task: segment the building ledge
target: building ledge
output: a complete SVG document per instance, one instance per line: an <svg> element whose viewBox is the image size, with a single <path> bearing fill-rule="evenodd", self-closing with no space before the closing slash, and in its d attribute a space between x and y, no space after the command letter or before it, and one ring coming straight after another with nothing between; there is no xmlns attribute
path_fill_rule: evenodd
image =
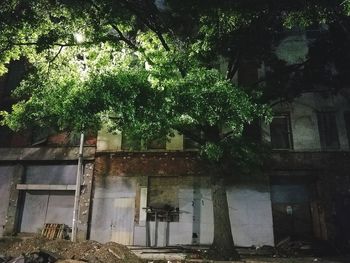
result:
<svg viewBox="0 0 350 263"><path fill-rule="evenodd" d="M147 150L143 151L98 151L96 152L96 156L103 156L108 155L111 157L119 157L138 156L142 157L161 156L198 156L199 152L198 150Z"/></svg>
<svg viewBox="0 0 350 263"><path fill-rule="evenodd" d="M48 161L63 160L67 161L72 160L78 160L79 147L30 147L28 148L0 148L0 161ZM95 147L87 146L89 147L84 147L84 151L83 155L85 160L93 160L95 157Z"/></svg>
<svg viewBox="0 0 350 263"><path fill-rule="evenodd" d="M270 158L267 162L265 166L270 168L267 170L331 170L336 171L340 173L345 173L350 170L350 151L332 151L298 152L279 152L273 151Z"/></svg>
<svg viewBox="0 0 350 263"><path fill-rule="evenodd" d="M19 190L52 190L56 191L61 190L67 190L74 191L76 187L76 185L65 185L41 184L17 184L16 189Z"/></svg>

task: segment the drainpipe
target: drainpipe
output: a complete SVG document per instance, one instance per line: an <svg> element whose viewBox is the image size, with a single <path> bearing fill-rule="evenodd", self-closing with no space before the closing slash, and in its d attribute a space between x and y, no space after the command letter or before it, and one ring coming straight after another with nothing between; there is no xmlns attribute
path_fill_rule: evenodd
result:
<svg viewBox="0 0 350 263"><path fill-rule="evenodd" d="M84 137L84 133L81 133L80 140L79 152L76 179L76 185L74 203L73 217L72 228L71 242L76 242L77 238L77 223L79 219L79 204L80 198L81 178L82 171L83 157L83 153Z"/></svg>

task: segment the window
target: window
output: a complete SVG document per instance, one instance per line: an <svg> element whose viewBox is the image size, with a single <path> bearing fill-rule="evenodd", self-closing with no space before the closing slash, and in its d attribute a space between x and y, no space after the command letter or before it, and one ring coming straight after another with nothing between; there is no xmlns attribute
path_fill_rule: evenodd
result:
<svg viewBox="0 0 350 263"><path fill-rule="evenodd" d="M199 148L199 144L193 140L185 136L183 138L183 149L188 149L186 150L193 149L197 149Z"/></svg>
<svg viewBox="0 0 350 263"><path fill-rule="evenodd" d="M350 149L350 111L345 111L344 114L344 120L346 128L347 135L349 147Z"/></svg>
<svg viewBox="0 0 350 263"><path fill-rule="evenodd" d="M158 139L155 139L151 141L146 145L143 143L141 139L136 137L127 135L128 134L123 133L122 136L121 146L122 150L131 151L150 150L165 150L166 148L166 138L165 136Z"/></svg>
<svg viewBox="0 0 350 263"><path fill-rule="evenodd" d="M290 122L290 118L289 114L281 114L273 117L273 119L270 125L270 127L271 145L273 149L292 149L292 136Z"/></svg>
<svg viewBox="0 0 350 263"><path fill-rule="evenodd" d="M141 150L141 140L138 138L133 137L128 135L124 133L122 135L121 145L121 149L124 150L131 150L137 151Z"/></svg>
<svg viewBox="0 0 350 263"><path fill-rule="evenodd" d="M183 136L183 149L188 150L190 150L199 149L200 147L199 143L188 137L184 135ZM203 139L204 135L203 134L200 130L191 129L189 132L195 136L199 138Z"/></svg>
<svg viewBox="0 0 350 263"><path fill-rule="evenodd" d="M337 128L336 117L334 112L318 112L317 115L318 122L318 126L320 138L321 148L324 149L339 149L339 141Z"/></svg>
<svg viewBox="0 0 350 263"><path fill-rule="evenodd" d="M0 147L10 147L11 145L11 141L13 132L8 128L4 126L0 126Z"/></svg>
<svg viewBox="0 0 350 263"><path fill-rule="evenodd" d="M161 137L161 138L150 141L147 145L147 149L152 150L159 150L166 149L166 137L164 136L165 137Z"/></svg>
<svg viewBox="0 0 350 263"><path fill-rule="evenodd" d="M261 142L262 136L261 125L260 120L255 120L249 124L246 124L244 127L243 133L243 137L248 139L252 141L257 143Z"/></svg>
<svg viewBox="0 0 350 263"><path fill-rule="evenodd" d="M31 143L33 146L41 144L46 143L49 135L50 133L49 129L41 128L35 128L32 130L32 134Z"/></svg>

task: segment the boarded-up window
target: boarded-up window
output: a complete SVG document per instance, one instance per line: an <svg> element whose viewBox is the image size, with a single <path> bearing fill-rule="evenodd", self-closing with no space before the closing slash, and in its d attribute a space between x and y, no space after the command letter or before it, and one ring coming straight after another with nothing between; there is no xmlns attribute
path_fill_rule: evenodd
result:
<svg viewBox="0 0 350 263"><path fill-rule="evenodd" d="M179 208L178 192L179 186L178 181L178 177L167 177L149 177L148 200L148 207L156 208L160 212L158 218L161 221L167 221L165 220L174 221L178 221L178 206ZM154 221L155 217L155 213L148 213L148 220ZM169 217L165 219L166 211L169 211Z"/></svg>
<svg viewBox="0 0 350 263"><path fill-rule="evenodd" d="M292 147L292 136L290 124L290 119L289 114L283 114L279 115L275 115L270 125L271 145L273 149L291 149Z"/></svg>
<svg viewBox="0 0 350 263"><path fill-rule="evenodd" d="M320 138L321 148L324 149L339 149L339 143L337 126L335 113L333 112L318 112L317 115L319 132Z"/></svg>
<svg viewBox="0 0 350 263"><path fill-rule="evenodd" d="M347 135L349 147L350 149L350 111L345 111L344 114L344 120L345 122Z"/></svg>

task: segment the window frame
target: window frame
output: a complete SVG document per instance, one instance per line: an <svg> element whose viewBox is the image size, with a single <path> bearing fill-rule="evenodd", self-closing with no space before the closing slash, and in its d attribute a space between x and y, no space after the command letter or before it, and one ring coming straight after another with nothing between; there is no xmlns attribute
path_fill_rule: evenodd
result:
<svg viewBox="0 0 350 263"><path fill-rule="evenodd" d="M346 110L343 112L343 116L345 128L347 136L348 142L348 146L350 150L350 110Z"/></svg>
<svg viewBox="0 0 350 263"><path fill-rule="evenodd" d="M270 124L270 144L273 150L292 150L294 149L293 138L293 134L291 122L291 117L289 112L279 112L274 114L272 120ZM278 147L277 148L274 144L273 146L272 126L273 120L277 118L282 118L286 119L286 125L287 130L286 131L288 142L288 148Z"/></svg>
<svg viewBox="0 0 350 263"><path fill-rule="evenodd" d="M335 110L322 110L316 112L317 118L319 136L320 142L321 150L338 150L340 149L340 145L339 134L337 117L336 112ZM331 131L326 129L330 127L333 127L330 129L336 129L332 131L336 134L336 146L327 145L327 138ZM334 117L334 121L333 125L326 126L324 122L324 119L326 115L328 115ZM328 132L329 134L326 133Z"/></svg>

